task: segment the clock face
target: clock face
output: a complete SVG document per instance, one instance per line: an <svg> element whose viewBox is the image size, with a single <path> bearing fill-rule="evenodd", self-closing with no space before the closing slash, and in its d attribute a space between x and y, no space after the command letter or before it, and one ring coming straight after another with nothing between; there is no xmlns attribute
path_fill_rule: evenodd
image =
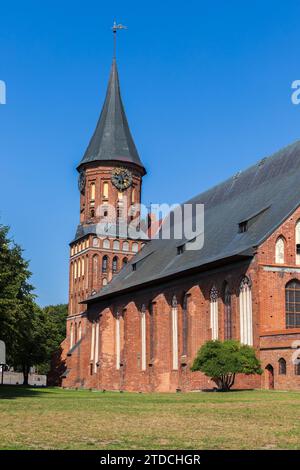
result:
<svg viewBox="0 0 300 470"><path fill-rule="evenodd" d="M85 172L83 171L81 171L79 175L78 182L78 187L80 192L83 193L85 188Z"/></svg>
<svg viewBox="0 0 300 470"><path fill-rule="evenodd" d="M131 172L127 169L121 168L115 168L117 169L113 170L111 179L113 184L119 191L123 191L130 187L132 184L132 176Z"/></svg>

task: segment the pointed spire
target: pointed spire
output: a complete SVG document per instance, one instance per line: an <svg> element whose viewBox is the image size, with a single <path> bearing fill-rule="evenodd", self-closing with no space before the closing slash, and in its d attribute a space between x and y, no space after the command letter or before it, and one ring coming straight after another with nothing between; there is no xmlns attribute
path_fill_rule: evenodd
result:
<svg viewBox="0 0 300 470"><path fill-rule="evenodd" d="M96 161L115 161L127 163L132 163L140 167L145 174L145 170L140 159L129 128L124 108L121 97L119 80L116 59L114 58L112 64L108 87L105 100L97 126L82 160L81 161L78 168L83 164Z"/></svg>

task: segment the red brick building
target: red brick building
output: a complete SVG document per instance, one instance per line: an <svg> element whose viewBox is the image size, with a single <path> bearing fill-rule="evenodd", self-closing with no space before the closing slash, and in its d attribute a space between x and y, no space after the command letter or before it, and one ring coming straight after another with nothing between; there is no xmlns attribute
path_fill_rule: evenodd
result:
<svg viewBox="0 0 300 470"><path fill-rule="evenodd" d="M67 363L62 386L135 391L186 391L211 388L215 385L201 373L191 373L190 366L198 349L206 340L234 338L254 346L262 362L263 376L240 376L235 385L240 388L300 389L300 367L295 362L300 340L300 142L286 148L189 201L194 206L204 203L204 233L198 233L192 238L144 241L125 236L119 226L140 218L137 206L141 199L142 178L146 174L131 136L121 99L116 63L114 59L105 101L97 127L79 167L80 221L75 238L70 245L70 289L66 339L63 344L63 357ZM191 249L198 237L205 237L201 249ZM127 202L132 212L125 210Z"/></svg>

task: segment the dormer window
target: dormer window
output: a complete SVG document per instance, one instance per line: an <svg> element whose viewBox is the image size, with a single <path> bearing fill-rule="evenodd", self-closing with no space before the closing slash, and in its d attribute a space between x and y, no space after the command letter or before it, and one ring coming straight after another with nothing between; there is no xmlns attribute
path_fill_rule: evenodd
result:
<svg viewBox="0 0 300 470"><path fill-rule="evenodd" d="M132 266L132 271L136 271L136 263L133 263Z"/></svg>
<svg viewBox="0 0 300 470"><path fill-rule="evenodd" d="M185 250L185 245L181 245L177 247L177 255L183 254L183 253Z"/></svg>
<svg viewBox="0 0 300 470"><path fill-rule="evenodd" d="M240 222L239 225L239 233L243 233L247 232L248 228L248 221L242 221L244 222Z"/></svg>

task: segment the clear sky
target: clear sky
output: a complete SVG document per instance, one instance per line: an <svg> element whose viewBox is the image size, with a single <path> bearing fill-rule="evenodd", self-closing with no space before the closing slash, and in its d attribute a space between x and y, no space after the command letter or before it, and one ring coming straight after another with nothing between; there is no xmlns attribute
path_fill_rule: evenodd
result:
<svg viewBox="0 0 300 470"><path fill-rule="evenodd" d="M20 1L0 2L0 79L7 83L7 105L0 105L0 223L11 225L11 234L23 247L25 256L29 261L40 305L67 301L68 275L68 244L74 235L79 216L79 203L76 166L82 157L96 124L105 94L112 57L112 34L110 30L114 17L129 28L119 34L118 63L123 98L130 126L142 160L148 171L144 181L143 202L182 202L299 138L300 122L300 107L291 103L291 82L300 78L299 46L300 40L300 2L271 0L231 1L119 1L84 0Z"/></svg>

